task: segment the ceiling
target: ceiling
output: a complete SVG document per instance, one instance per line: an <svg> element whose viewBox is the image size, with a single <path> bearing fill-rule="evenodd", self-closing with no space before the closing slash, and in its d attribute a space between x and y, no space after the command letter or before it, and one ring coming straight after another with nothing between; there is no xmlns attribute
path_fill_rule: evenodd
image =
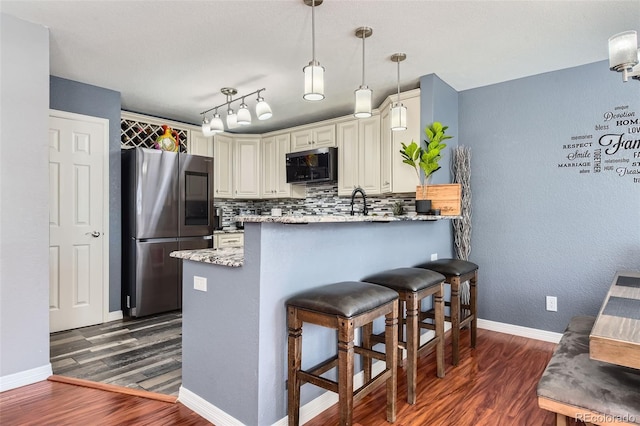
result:
<svg viewBox="0 0 640 426"><path fill-rule="evenodd" d="M121 92L122 109L200 125L203 111L225 102L221 87L236 87L239 96L266 87L262 95L273 108L273 118L241 128L242 133L261 133L352 113L354 91L362 82L362 41L353 34L359 26L373 27L373 35L366 40L366 84L374 90L374 107L397 90L397 66L389 58L395 52L405 52L408 58L400 64L401 90L417 88L420 76L434 73L458 91L607 59L607 38L616 33L632 29L640 32L640 0L622 1L491 1L325 0L316 10L316 58L325 69L325 100L318 102L303 101L303 68L311 59L311 9L300 0L126 1L1 1L0 11L48 27L50 31L50 71L52 75ZM252 110L255 103L253 96L246 100Z"/></svg>

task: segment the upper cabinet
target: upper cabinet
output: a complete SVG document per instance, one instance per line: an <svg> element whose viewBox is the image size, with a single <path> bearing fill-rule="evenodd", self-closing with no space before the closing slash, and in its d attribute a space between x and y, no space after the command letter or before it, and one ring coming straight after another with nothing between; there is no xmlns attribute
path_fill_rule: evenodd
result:
<svg viewBox="0 0 640 426"><path fill-rule="evenodd" d="M291 152L295 152L313 149L323 147L336 147L336 128L335 124L326 124L319 126L314 126L299 130L291 131Z"/></svg>
<svg viewBox="0 0 640 426"><path fill-rule="evenodd" d="M217 134L213 137L214 165L214 198L233 198L233 138L224 134Z"/></svg>
<svg viewBox="0 0 640 426"><path fill-rule="evenodd" d="M390 98L397 99L393 96L387 99L380 107L381 125L381 193L408 193L415 192L418 181L414 170L402 161L402 157L400 153L401 143L409 144L412 140L420 144L424 138L420 125L420 89L401 93L401 101L407 109L407 129L403 131L390 131Z"/></svg>
<svg viewBox="0 0 640 426"><path fill-rule="evenodd" d="M256 199L260 197L260 171L261 167L260 146L260 136L246 135L234 137L233 146L234 163L233 184L234 190L233 194L234 198Z"/></svg>
<svg viewBox="0 0 640 426"><path fill-rule="evenodd" d="M355 188L362 187L368 195L380 194L381 183L380 170L380 156L381 152L380 137L380 116L376 114L369 118L361 119L354 119L337 124L338 162L338 195L350 195Z"/></svg>
<svg viewBox="0 0 640 426"><path fill-rule="evenodd" d="M263 138L261 143L262 159L262 168L261 191L263 199L272 198L304 198L306 194L306 186L302 185L291 185L286 183L286 153L290 152L290 133L284 133Z"/></svg>
<svg viewBox="0 0 640 426"><path fill-rule="evenodd" d="M195 130L190 130L190 136L187 151L190 154L212 157L214 156L213 136L208 137L204 135L201 131Z"/></svg>

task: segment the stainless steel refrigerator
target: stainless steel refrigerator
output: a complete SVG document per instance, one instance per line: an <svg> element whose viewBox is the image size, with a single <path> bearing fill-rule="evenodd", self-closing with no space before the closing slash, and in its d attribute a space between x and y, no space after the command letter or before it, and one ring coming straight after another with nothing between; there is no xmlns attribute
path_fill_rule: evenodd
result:
<svg viewBox="0 0 640 426"><path fill-rule="evenodd" d="M182 304L182 261L169 256L172 251L194 249L209 248L213 246L213 158L145 148L122 150L122 298L123 312L129 316L143 316L180 309Z"/></svg>

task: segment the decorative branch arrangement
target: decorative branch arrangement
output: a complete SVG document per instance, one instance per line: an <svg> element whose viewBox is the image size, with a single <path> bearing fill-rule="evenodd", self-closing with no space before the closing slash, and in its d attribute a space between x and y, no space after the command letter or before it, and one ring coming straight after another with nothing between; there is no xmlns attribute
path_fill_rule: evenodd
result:
<svg viewBox="0 0 640 426"><path fill-rule="evenodd" d="M454 175L454 182L461 184L461 214L462 218L453 220L454 234L454 242L457 259L468 260L471 250L471 237L472 225L471 221L472 213L471 200L472 196L470 183L471 167L471 151L469 147L463 146L457 146L453 151L452 163ZM461 288L461 300L463 304L469 304L469 285L466 281Z"/></svg>

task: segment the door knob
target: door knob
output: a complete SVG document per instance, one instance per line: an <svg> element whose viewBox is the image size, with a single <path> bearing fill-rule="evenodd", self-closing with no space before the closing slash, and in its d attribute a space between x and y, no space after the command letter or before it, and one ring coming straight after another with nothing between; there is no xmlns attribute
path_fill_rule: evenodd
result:
<svg viewBox="0 0 640 426"><path fill-rule="evenodd" d="M101 234L101 233L97 231L94 231L90 233L88 232L84 234L86 235L90 235L95 238L99 237Z"/></svg>

